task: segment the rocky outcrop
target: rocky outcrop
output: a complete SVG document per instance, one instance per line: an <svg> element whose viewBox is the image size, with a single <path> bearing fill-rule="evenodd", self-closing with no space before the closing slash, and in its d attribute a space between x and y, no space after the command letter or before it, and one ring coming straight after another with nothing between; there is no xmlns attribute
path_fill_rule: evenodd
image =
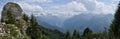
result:
<svg viewBox="0 0 120 39"><path fill-rule="evenodd" d="M18 19L22 17L22 13L23 11L20 6L16 3L10 2L9 2L3 7L2 16L3 19L7 18L8 9L10 12L11 10L12 15L16 18Z"/></svg>
<svg viewBox="0 0 120 39"><path fill-rule="evenodd" d="M0 24L0 39L62 39L64 35L64 34L56 30L53 30L45 28L38 24L35 17L32 15L30 19L27 15L26 17L24 13L22 13L23 11L18 4L10 2L6 4L3 9L2 13L1 17L2 16Z"/></svg>
<svg viewBox="0 0 120 39"><path fill-rule="evenodd" d="M1 37L7 37L7 38L18 39L19 37L20 39L26 38L25 36L28 36L26 34L25 31L28 26L27 23L25 20L23 20L23 18L22 18L24 13L22 13L23 11L21 8L17 3L9 2L3 7L2 14L1 16L2 18L1 19L3 19L5 22L0 22L0 39L1 39ZM11 16L11 17L14 17L16 19L14 22L16 23L13 23L14 24L6 23L6 21L10 21L13 22L13 21L9 20L9 19L13 19L7 16ZM10 14L8 14L9 12ZM19 19L17 20L17 19Z"/></svg>

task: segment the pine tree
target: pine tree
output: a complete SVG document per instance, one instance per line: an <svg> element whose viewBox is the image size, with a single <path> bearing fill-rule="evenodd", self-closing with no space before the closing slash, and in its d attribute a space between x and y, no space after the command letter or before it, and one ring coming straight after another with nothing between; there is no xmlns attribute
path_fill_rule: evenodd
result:
<svg viewBox="0 0 120 39"><path fill-rule="evenodd" d="M87 27L84 31L83 36L87 36L92 33L92 32L93 31L88 28Z"/></svg>
<svg viewBox="0 0 120 39"><path fill-rule="evenodd" d="M92 34L93 33L92 30L91 30L88 28L87 27L84 31L82 37L83 35L84 39L93 39Z"/></svg>
<svg viewBox="0 0 120 39"><path fill-rule="evenodd" d="M64 39L71 39L71 37L69 31L67 31L65 35Z"/></svg>
<svg viewBox="0 0 120 39"><path fill-rule="evenodd" d="M120 37L120 2L118 5L118 9L116 11L114 16L114 20L113 20L109 30L110 32L109 33L114 36L116 37L114 38L116 38Z"/></svg>
<svg viewBox="0 0 120 39"><path fill-rule="evenodd" d="M40 28L37 22L36 21L35 17L32 15L31 16L30 23L30 27L27 28L27 32L26 32L29 37L30 35L31 39L42 39L41 34L42 36Z"/></svg>
<svg viewBox="0 0 120 39"><path fill-rule="evenodd" d="M24 13L22 18L27 22L29 19L29 17L25 14Z"/></svg>
<svg viewBox="0 0 120 39"><path fill-rule="evenodd" d="M78 31L74 30L72 37L74 39L80 39L80 36Z"/></svg>

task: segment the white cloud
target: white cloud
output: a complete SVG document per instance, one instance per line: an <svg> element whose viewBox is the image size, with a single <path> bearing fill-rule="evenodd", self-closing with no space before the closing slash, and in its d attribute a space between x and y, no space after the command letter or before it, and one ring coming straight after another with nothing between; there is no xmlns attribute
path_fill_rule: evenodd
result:
<svg viewBox="0 0 120 39"><path fill-rule="evenodd" d="M50 11L46 13L50 13L51 12L53 14L60 14L56 16L60 16L64 15L66 18L66 16L71 17L75 15L77 15L81 13L88 13L99 14L103 13L101 14L109 14L114 13L116 7L110 4L108 5L102 2L100 2L96 0L81 0L77 1L72 1L66 4L54 6L48 7L48 10L45 11Z"/></svg>
<svg viewBox="0 0 120 39"><path fill-rule="evenodd" d="M85 6L81 3L77 3L76 1L74 1L67 3L67 4L55 6L51 6L50 9L53 9L61 11L78 11L79 12L83 11L87 11Z"/></svg>
<svg viewBox="0 0 120 39"><path fill-rule="evenodd" d="M37 3L35 2L42 3L49 2L53 2L53 0L22 0L25 2L34 2Z"/></svg>
<svg viewBox="0 0 120 39"><path fill-rule="evenodd" d="M116 8L117 7L112 4L108 4L110 5L100 2L96 2L96 9L94 10L99 9L99 12L102 13L107 14L114 13L116 9Z"/></svg>
<svg viewBox="0 0 120 39"><path fill-rule="evenodd" d="M116 7L114 6L112 5L114 4L110 4L108 5L102 2L100 2L96 0L76 0L69 2L65 4L59 5L47 6L47 7L45 10L43 6L42 8L39 4L33 4L37 2L42 2L40 3L45 2L51 2L54 0L33 0L27 1L29 0L24 0L19 2L18 2L26 13L33 13L37 15L41 15L41 14L45 16L47 16L49 14L56 16L59 16L64 17L62 16L67 17L71 17L75 15L77 15L81 13L91 13L98 14L102 13L105 14L114 13Z"/></svg>
<svg viewBox="0 0 120 39"><path fill-rule="evenodd" d="M56 16L61 16L68 17L72 17L72 16L80 14L82 12L83 12L87 11L86 7L81 3L75 2L77 1L74 1L70 2L66 4L53 6L47 7L49 8L45 11L49 11L45 13L50 13Z"/></svg>
<svg viewBox="0 0 120 39"><path fill-rule="evenodd" d="M106 4L102 2L100 2L96 0L77 0L77 2L83 3L88 11L86 12L97 14L102 14L100 13L107 14L114 13L115 9L116 9L115 4L112 3L112 2L108 4Z"/></svg>
<svg viewBox="0 0 120 39"><path fill-rule="evenodd" d="M43 9L41 6L37 5L33 5L28 3L22 2L18 2L20 6L21 6L25 13L30 15L32 13L36 14L40 13Z"/></svg>
<svg viewBox="0 0 120 39"><path fill-rule="evenodd" d="M52 10L54 11L50 10L46 10L48 11L44 13L47 13L48 15L48 13L55 16L66 18L72 17L72 16L80 14L80 12L67 11L58 11Z"/></svg>
<svg viewBox="0 0 120 39"><path fill-rule="evenodd" d="M115 7L112 5L107 5L101 2L97 2L96 0L96 5L94 10L93 13L100 13L107 14L114 13L116 7Z"/></svg>

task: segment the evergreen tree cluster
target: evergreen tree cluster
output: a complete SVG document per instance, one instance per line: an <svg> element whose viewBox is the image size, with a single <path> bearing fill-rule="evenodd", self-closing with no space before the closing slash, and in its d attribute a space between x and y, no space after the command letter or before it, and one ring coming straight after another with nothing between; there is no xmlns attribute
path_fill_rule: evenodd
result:
<svg viewBox="0 0 120 39"><path fill-rule="evenodd" d="M42 39L42 35L40 34L42 34L38 24L34 16L32 15L31 14L30 25L27 29L26 33L28 33L26 34L32 38L30 39ZM25 19L27 22L26 18ZM25 15L25 17L26 17L26 16Z"/></svg>
<svg viewBox="0 0 120 39"><path fill-rule="evenodd" d="M99 33L93 32L91 29L87 28L86 28L83 33L84 34L80 34L79 31L74 30L73 35L71 36L69 31L67 31L64 37L64 39L109 39L108 34L106 31Z"/></svg>

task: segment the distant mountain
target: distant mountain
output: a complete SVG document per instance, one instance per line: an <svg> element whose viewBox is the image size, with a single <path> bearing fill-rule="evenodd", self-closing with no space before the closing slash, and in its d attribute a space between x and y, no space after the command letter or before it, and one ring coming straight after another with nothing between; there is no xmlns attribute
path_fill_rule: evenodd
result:
<svg viewBox="0 0 120 39"><path fill-rule="evenodd" d="M111 22L113 18L113 15L111 14L81 14L77 15L65 20L64 18L64 21L60 18L59 17L50 15L46 16L38 16L36 17L39 23L39 24L44 25L42 26L50 29L55 29L59 30L63 32L66 32L66 30L70 30L71 32L75 31L73 30L76 29L80 31L80 32L84 32L82 31L87 27L88 27L94 31L96 32L100 32L106 30L103 28L107 28L108 29ZM61 25L56 25L56 24L60 24ZM64 22L61 22L62 21ZM60 26L60 27L59 28L59 26Z"/></svg>
<svg viewBox="0 0 120 39"><path fill-rule="evenodd" d="M40 21L45 22L46 25L46 23L53 26L61 27L63 22L64 22L65 18L63 16L62 18L58 16L55 16L51 14L47 14L45 15L41 14L38 16L36 16L37 20L39 20L40 23Z"/></svg>
<svg viewBox="0 0 120 39"><path fill-rule="evenodd" d="M42 26L49 29L55 30L66 31L61 28L57 26L49 24L47 22L39 20L39 18L37 18L38 23Z"/></svg>
<svg viewBox="0 0 120 39"><path fill-rule="evenodd" d="M96 32L100 32L105 30L106 27L108 29L111 22L113 18L113 15L111 14L82 14L74 16L69 19L67 19L66 22L65 20L63 24L64 24L63 28L67 30L70 30L72 33L74 29L81 31L79 32L83 32L83 30L87 27L88 27L94 31Z"/></svg>

